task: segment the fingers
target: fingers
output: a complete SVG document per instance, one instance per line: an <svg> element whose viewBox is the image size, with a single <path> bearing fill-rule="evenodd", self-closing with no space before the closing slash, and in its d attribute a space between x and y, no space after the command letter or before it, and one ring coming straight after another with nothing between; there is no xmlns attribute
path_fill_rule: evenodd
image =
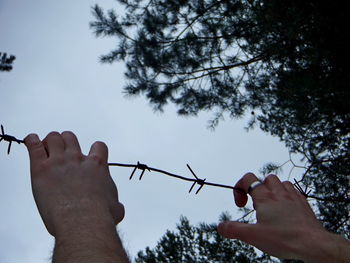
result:
<svg viewBox="0 0 350 263"><path fill-rule="evenodd" d="M285 188L279 179L276 175L270 174L272 175L267 176L265 180L264 181L264 185L271 191L276 193L281 192L286 190Z"/></svg>
<svg viewBox="0 0 350 263"><path fill-rule="evenodd" d="M278 195L286 192L293 195L301 195L295 188L293 184L287 181L282 183L279 178L275 175L268 175L262 183L262 184L255 187L250 191L249 195L251 195L254 203L258 196L267 196L268 191ZM251 185L255 182L260 180L252 173L247 173L238 181L235 187L243 189L243 191L234 190L234 196L235 202L238 207L242 207L246 205L248 198L248 192Z"/></svg>
<svg viewBox="0 0 350 263"><path fill-rule="evenodd" d="M226 238L234 239L238 239L246 242L251 243L253 238L254 234L256 234L256 225L243 223L239 222L230 221L226 221L219 224L217 230L220 235Z"/></svg>
<svg viewBox="0 0 350 263"><path fill-rule="evenodd" d="M69 131L66 131L61 134L61 135L64 142L65 148L66 151L74 153L81 153L81 149L77 138L73 132Z"/></svg>
<svg viewBox="0 0 350 263"><path fill-rule="evenodd" d="M107 163L108 161L108 148L106 144L102 142L98 141L99 142L96 142L92 145L88 156L98 160L102 162L103 163Z"/></svg>
<svg viewBox="0 0 350 263"><path fill-rule="evenodd" d="M219 234L226 238L234 239L238 239L251 245L272 256L275 256L281 258L296 258L294 253L295 251L295 232L289 239L288 237L288 227L282 227L277 227L273 225L266 225L258 223L254 224L248 224L237 222L230 221L226 221L219 224L217 230ZM292 245L288 244L290 238L294 241L291 241Z"/></svg>
<svg viewBox="0 0 350 263"><path fill-rule="evenodd" d="M306 200L306 196L301 193L300 191L295 188L294 184L288 181L284 181L286 182L282 182L283 185L287 192L293 195L297 195L300 198L304 200Z"/></svg>
<svg viewBox="0 0 350 263"><path fill-rule="evenodd" d="M282 183L284 187L284 189L290 193L299 193L299 192L294 186L291 182L287 181L286 181Z"/></svg>
<svg viewBox="0 0 350 263"><path fill-rule="evenodd" d="M24 141L29 153L30 160L33 164L33 162L41 161L47 159L48 156L47 155L44 144L42 142L39 138L37 134L29 134L24 140Z"/></svg>
<svg viewBox="0 0 350 263"><path fill-rule="evenodd" d="M73 133L69 131L66 131L61 134L57 132L50 132L42 142L43 147L44 145L44 149L46 152L46 156L53 157L53 156L57 156L63 153L64 151L71 152L81 153L81 149L77 138Z"/></svg>
<svg viewBox="0 0 350 263"><path fill-rule="evenodd" d="M259 179L252 173L247 173L236 183L235 187L240 188L244 190L244 192L240 191L234 190L234 196L235 202L238 207L242 207L246 205L248 198L247 194L249 188L253 182L259 181ZM254 200L254 196L260 193L263 193L268 191L268 190L264 184L258 186L253 190L249 193L252 197Z"/></svg>
<svg viewBox="0 0 350 263"><path fill-rule="evenodd" d="M35 134L28 135L25 139L25 144L27 147L31 160L43 160L49 157L57 156L65 152L65 151L75 153L81 153L81 149L77 138L73 132L66 131L61 134L57 132L52 132L47 135L43 141L40 141L39 137ZM95 142L91 147L89 154L89 156L96 157L102 161L103 163L107 163L108 157L108 149L106 145L102 142Z"/></svg>
<svg viewBox="0 0 350 263"><path fill-rule="evenodd" d="M63 153L65 149L65 146L64 141L61 135L57 132L50 132L43 141L43 145L44 144L49 157L53 157L59 155Z"/></svg>

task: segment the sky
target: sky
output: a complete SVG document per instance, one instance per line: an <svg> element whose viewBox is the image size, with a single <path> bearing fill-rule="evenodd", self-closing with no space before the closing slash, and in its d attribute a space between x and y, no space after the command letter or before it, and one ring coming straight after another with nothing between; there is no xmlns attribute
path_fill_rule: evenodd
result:
<svg viewBox="0 0 350 263"><path fill-rule="evenodd" d="M289 159L288 151L279 140L256 129L250 132L244 130L247 120L225 120L213 131L207 128L207 122L214 114L209 112L186 118L177 116L175 106L169 105L162 114L154 112L144 97L130 99L124 97L122 89L126 82L124 75L124 66L121 62L109 65L99 63L99 56L109 52L117 43L117 39L95 38L88 24L93 18L90 8L98 1L84 0L67 1L21 0L0 0L0 51L16 55L14 68L11 72L0 73L0 124L4 125L6 133L22 138L31 133L37 133L42 139L51 131L73 131L78 138L85 155L94 141L102 140L109 146L109 162L132 163L139 162L188 177L192 176L186 168L187 162L198 176L212 182L232 185L247 172L259 173L259 169L268 162L282 163ZM187 216L192 223L206 222L210 223L217 222L221 212L228 211L235 219L241 216L234 204L231 191L208 186L203 188L198 195L187 193L192 183L180 181L159 174L146 172L142 180L128 180L132 170L128 168L110 167L111 175L118 188L120 200L126 208L126 216L118 228L125 247L132 257L147 246L154 247L161 236L168 229L173 230L181 215ZM54 240L46 231L35 205L31 191L28 154L24 145L13 144L11 154L7 155L7 144L0 142L0 210L0 263L12 263L16 262L39 263L50 262ZM115 0L99 0L98 4L106 9L118 7ZM286 171L282 176L282 181L289 175Z"/></svg>

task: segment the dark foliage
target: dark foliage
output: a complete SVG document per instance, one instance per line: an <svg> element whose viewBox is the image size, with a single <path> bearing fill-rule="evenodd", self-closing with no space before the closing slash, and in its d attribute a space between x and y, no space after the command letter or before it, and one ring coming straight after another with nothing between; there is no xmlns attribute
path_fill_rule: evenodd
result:
<svg viewBox="0 0 350 263"><path fill-rule="evenodd" d="M348 28L348 12L341 1L296 0L292 1L264 0L117 0L127 10L121 18L112 9L106 13L97 5L92 9L96 20L90 24L97 36L115 36L119 41L117 48L101 58L103 62L125 61L127 69L126 76L129 82L124 91L129 95L143 94L156 109L160 110L169 102L177 104L179 114L194 115L201 111L211 110L216 113L211 125L215 125L226 112L234 119L251 112L250 128L257 124L262 130L282 139L291 152L302 154L307 162L303 183L312 189L312 194L324 200L318 202L319 217L327 228L350 237L349 202L350 184L349 180L350 162L350 119L349 56L350 32Z"/></svg>
<svg viewBox="0 0 350 263"><path fill-rule="evenodd" d="M180 222L177 226L177 231L171 231L168 230L158 243L156 247L152 249L148 247L143 251L139 252L135 260L136 263L172 263L176 262L187 263L207 262L226 263L269 263L276 262L267 255L257 255L253 247L237 240L233 240L225 239L218 235L216 230L217 224L208 224L202 223L195 226L190 224L189 220L185 217L181 217ZM227 219L227 215L223 214L222 217Z"/></svg>
<svg viewBox="0 0 350 263"><path fill-rule="evenodd" d="M9 56L5 53L1 53L0 51L0 71L11 71L13 67L12 66L13 63L16 58L16 57L12 55Z"/></svg>

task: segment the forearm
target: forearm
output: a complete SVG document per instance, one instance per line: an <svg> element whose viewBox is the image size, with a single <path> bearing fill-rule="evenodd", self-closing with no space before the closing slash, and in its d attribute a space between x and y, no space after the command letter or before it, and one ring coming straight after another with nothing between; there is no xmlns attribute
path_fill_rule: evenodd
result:
<svg viewBox="0 0 350 263"><path fill-rule="evenodd" d="M302 257L305 263L327 263L332 262L343 263L350 262L350 242L343 237L329 232L323 233L314 233L309 235L309 239L305 241L304 247L302 250Z"/></svg>
<svg viewBox="0 0 350 263"><path fill-rule="evenodd" d="M106 263L129 263L129 260L123 247L114 225L112 224L100 224L92 226L82 225L75 225L74 229L66 228L64 231L60 230L59 234L56 237L56 241L52 263L93 263L97 262Z"/></svg>

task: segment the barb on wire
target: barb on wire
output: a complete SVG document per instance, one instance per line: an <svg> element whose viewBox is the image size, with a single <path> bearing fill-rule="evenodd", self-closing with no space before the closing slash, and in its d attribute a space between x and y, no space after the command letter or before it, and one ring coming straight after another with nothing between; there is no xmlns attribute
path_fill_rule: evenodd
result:
<svg viewBox="0 0 350 263"><path fill-rule="evenodd" d="M146 170L160 173L179 179L186 181L192 182L192 185L189 191L189 194L193 189L196 184L200 185L196 192L197 195L199 192L203 187L205 185L230 189L240 191L244 193L245 193L243 189L237 187L233 187L233 186L214 183L208 182L206 182L206 179L200 179L194 172L191 167L187 164L187 166L190 171L194 177L194 178L185 177L183 176L172 173L159 169L150 167L145 164L141 164L140 162L137 162L137 164L132 164L112 163L108 163L109 166L114 166L125 167L134 168L129 179L132 179L137 169L142 170L141 174L139 179L141 180L143 175Z"/></svg>
<svg viewBox="0 0 350 263"><path fill-rule="evenodd" d="M141 180L144 174L145 170L148 170L150 173L151 171L148 167L147 165L139 163L138 161L137 164L132 172L131 177L130 175L129 180L131 180L136 170L138 169L142 170L141 174L139 178L139 180Z"/></svg>
<svg viewBox="0 0 350 263"><path fill-rule="evenodd" d="M11 146L12 146L12 142L17 142L19 144L24 143L24 141L16 138L16 137L6 134L5 134L3 125L1 125L1 131L0 138L0 142L4 140L5 141L9 142L8 147L7 154L10 154Z"/></svg>
<svg viewBox="0 0 350 263"><path fill-rule="evenodd" d="M187 165L187 166L190 171L196 179L193 183L189 191L189 194L192 190L193 188L197 183L200 186L196 192L195 194L199 194L197 193L202 189L205 184L205 180L207 179L199 179L188 164Z"/></svg>
<svg viewBox="0 0 350 263"><path fill-rule="evenodd" d="M114 166L134 168L129 178L131 181L137 169L142 171L139 177L139 181L144 177L145 171L161 173L166 175L172 177L182 180L192 182L189 192L190 194L196 184L200 185L195 194L198 194L201 189L206 185L234 190L239 191L245 193L245 192L242 188L226 185L209 182L204 179L199 178L187 163L187 167L192 174L194 178L186 177L155 168L153 168L139 162L136 164L108 163L109 166ZM350 203L350 198L324 197L317 196L309 194L313 191L308 189L307 185L304 190L299 183L303 180L298 181L294 179L294 184L295 188L303 194L307 198L312 198L320 201L329 202L341 202ZM9 155L11 148L13 142L20 144L24 143L24 140L17 139L17 138L11 135L5 134L3 124L1 127L0 142L4 141L9 143L7 152Z"/></svg>
<svg viewBox="0 0 350 263"><path fill-rule="evenodd" d="M295 178L294 181L294 187L303 195L307 198L308 198L310 193L311 193L311 190L308 190L308 186L305 187L305 189L302 188L300 184L300 182L298 182Z"/></svg>

